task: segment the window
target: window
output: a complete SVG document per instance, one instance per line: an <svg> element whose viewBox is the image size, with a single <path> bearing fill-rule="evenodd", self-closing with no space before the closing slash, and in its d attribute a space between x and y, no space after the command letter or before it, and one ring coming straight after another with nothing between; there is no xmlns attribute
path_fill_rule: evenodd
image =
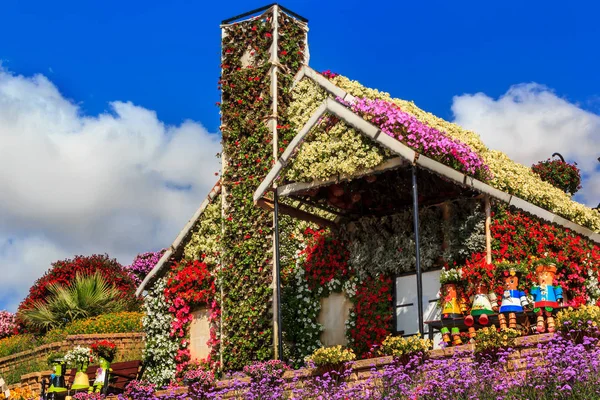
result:
<svg viewBox="0 0 600 400"><path fill-rule="evenodd" d="M418 325L418 307L416 274L410 274L397 277L395 283L395 329L397 333L403 336L408 336L418 334L419 330ZM424 321L432 320L436 320L440 318L440 311L437 304L440 286L439 280L441 269L422 273L423 303ZM428 334L428 326L424 325L424 332Z"/></svg>

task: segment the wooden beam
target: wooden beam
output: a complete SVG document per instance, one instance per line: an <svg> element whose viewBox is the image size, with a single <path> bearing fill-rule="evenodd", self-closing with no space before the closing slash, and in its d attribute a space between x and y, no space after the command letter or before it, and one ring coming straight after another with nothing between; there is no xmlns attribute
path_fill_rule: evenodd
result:
<svg viewBox="0 0 600 400"><path fill-rule="evenodd" d="M484 198L485 200L485 225L486 247L486 261L488 264L492 264L491 243L491 207L490 196L486 194Z"/></svg>
<svg viewBox="0 0 600 400"><path fill-rule="evenodd" d="M328 227L337 230L338 226L334 222L298 209L284 204L279 203L279 211L284 214L291 216L291 217L300 219L308 222L312 222L316 224L324 227ZM273 201L265 198L262 198L257 201L257 205L262 208L269 211L274 211L274 205Z"/></svg>

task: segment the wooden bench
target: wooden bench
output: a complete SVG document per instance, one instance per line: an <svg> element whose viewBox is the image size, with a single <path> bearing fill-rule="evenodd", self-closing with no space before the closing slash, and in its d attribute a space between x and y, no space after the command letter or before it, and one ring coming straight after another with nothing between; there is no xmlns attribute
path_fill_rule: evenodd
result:
<svg viewBox="0 0 600 400"><path fill-rule="evenodd" d="M145 368L140 360L133 361L119 362L111 364L110 371L105 377L105 381L101 393L106 395L123 393L128 383L134 380L141 379ZM75 369L70 369L65 376L65 381L68 391L71 392L71 386L74 380L77 370ZM99 367L98 365L91 365L86 371L91 385L95 379L96 372ZM46 392L49 382L45 380L42 383L42 395ZM77 391L86 391L89 389L81 389Z"/></svg>

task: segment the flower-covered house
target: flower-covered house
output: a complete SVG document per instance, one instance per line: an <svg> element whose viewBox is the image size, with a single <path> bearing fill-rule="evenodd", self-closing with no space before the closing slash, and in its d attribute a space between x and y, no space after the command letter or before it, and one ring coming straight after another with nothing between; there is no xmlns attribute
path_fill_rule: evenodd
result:
<svg viewBox="0 0 600 400"><path fill-rule="evenodd" d="M597 273L600 268L600 213L572 200L570 195L542 180L532 169L512 161L505 154L486 147L477 134L424 111L413 104L331 72L319 73L309 67L308 20L275 4L222 22L221 93L222 174L209 195L137 289L145 295L146 365L148 378L159 384L168 381L194 361L226 370L239 369L254 360L281 358L299 366L304 358L322 345L344 344L364 358L389 335L429 334L427 321L439 319L440 273L460 267L474 279L493 271L495 260L527 264L534 257L552 257L558 265L557 281L564 287L566 303L574 305L596 302L600 296Z"/></svg>

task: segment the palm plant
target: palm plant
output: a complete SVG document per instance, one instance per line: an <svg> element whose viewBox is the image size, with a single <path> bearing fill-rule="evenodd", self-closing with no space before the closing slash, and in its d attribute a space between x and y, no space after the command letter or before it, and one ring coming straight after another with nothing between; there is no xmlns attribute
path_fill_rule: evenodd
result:
<svg viewBox="0 0 600 400"><path fill-rule="evenodd" d="M20 311L20 317L28 327L37 330L46 331L54 328L61 327L74 320L92 317L105 313L123 311L126 306L125 302L120 298L121 293L118 289L108 284L99 272L87 277L79 273L68 287L56 283L48 285L50 295L46 301L36 301L32 308Z"/></svg>

